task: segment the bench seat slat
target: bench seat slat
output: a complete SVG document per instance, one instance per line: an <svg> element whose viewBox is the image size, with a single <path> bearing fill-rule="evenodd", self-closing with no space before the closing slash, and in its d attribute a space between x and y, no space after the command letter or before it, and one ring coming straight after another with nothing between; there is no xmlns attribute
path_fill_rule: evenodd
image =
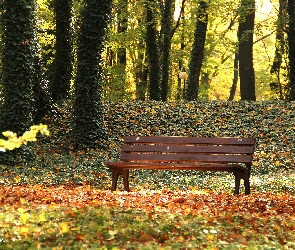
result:
<svg viewBox="0 0 295 250"><path fill-rule="evenodd" d="M121 155L121 161L133 161L156 162L208 162L212 162L233 163L251 163L252 159L252 155L223 155L201 154L136 154L124 153L124 151Z"/></svg>
<svg viewBox="0 0 295 250"><path fill-rule="evenodd" d="M121 168L140 169L144 170L145 169L149 169L170 170L193 170L214 171L227 171L235 169L238 167L242 169L244 168L243 166L239 166L235 164L215 164L195 163L179 163L175 165L176 164L170 163L151 163L143 162L145 163L137 162L105 162L106 165L109 166Z"/></svg>
<svg viewBox="0 0 295 250"><path fill-rule="evenodd" d="M253 146L195 146L191 145L191 146L169 145L123 145L122 150L122 152L151 152L155 153L157 152L178 153L221 153L248 154L253 154Z"/></svg>
<svg viewBox="0 0 295 250"><path fill-rule="evenodd" d="M124 143L133 143L131 144L137 143L141 143L139 144L145 143L174 144L205 144L210 145L208 144L221 145L255 145L255 138L229 138L221 137L223 138L209 137L193 137L171 136L126 136L124 139Z"/></svg>

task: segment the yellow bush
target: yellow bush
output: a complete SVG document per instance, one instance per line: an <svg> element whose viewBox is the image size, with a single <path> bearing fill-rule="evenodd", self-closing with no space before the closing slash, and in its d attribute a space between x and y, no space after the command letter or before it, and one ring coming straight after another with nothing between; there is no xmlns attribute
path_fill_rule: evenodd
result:
<svg viewBox="0 0 295 250"><path fill-rule="evenodd" d="M49 135L49 131L47 127L47 125L40 124L38 125L34 125L30 127L30 130L25 132L22 136L18 137L17 134L10 131L3 132L2 134L6 137L7 137L7 140L1 139L0 140L0 151L4 152L7 150L12 150L16 148L18 148L23 144L27 144L27 142L32 142L37 140L36 137L38 132L39 132L43 135Z"/></svg>

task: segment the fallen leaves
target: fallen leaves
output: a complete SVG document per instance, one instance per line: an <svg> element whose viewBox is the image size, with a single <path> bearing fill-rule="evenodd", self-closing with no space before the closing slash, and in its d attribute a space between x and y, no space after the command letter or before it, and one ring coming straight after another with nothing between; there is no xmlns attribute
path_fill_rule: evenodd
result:
<svg viewBox="0 0 295 250"><path fill-rule="evenodd" d="M64 185L48 187L39 185L30 185L26 186L0 186L0 237L3 241L12 246L27 244L31 249L46 248L59 246L78 247L82 249L105 247L109 249L181 249L223 249L228 246L232 249L256 249L255 246L260 246L290 249L294 247L295 231L294 213L295 209L295 197L290 195L269 193L253 193L249 195L240 195L236 196L223 192L216 193L212 192L207 193L196 190L144 190L127 193L118 191L114 192L99 190L87 185L79 186L68 186ZM1 237L2 232L5 238Z"/></svg>
<svg viewBox="0 0 295 250"><path fill-rule="evenodd" d="M236 196L223 192L216 193L212 192L206 194L191 190L183 191L163 190L159 191L155 190L146 190L131 192L122 192L118 191L114 192L99 190L87 185L81 186L68 186L64 185L47 187L39 185L29 185L25 186L0 186L0 206L7 205L20 206L28 204L38 206L44 205L48 206L53 205L57 205L62 207L75 208L83 207L89 205L98 206L119 207L127 209L140 209L148 212L157 211L182 215L192 214L196 215L201 214L211 214L226 213L239 214L248 213L260 217L277 216L292 217L295 213L295 197L287 194L275 194L270 192L262 194L258 193L254 193L250 195L240 195ZM65 215L75 216L74 210L70 209L65 211ZM25 213L22 213L23 221L27 218Z"/></svg>

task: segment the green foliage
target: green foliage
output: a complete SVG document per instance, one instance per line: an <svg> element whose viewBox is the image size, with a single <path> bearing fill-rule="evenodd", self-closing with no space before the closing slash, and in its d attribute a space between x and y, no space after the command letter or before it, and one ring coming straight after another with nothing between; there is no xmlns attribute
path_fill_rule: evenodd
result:
<svg viewBox="0 0 295 250"><path fill-rule="evenodd" d="M112 1L106 0L99 2L95 0L88 0L85 3L81 28L81 32L79 38L77 65L77 73L75 81L74 122L73 134L74 136L76 148L99 147L103 146L102 140L106 138L105 133L103 130L103 119L101 97L102 99L102 75L103 71L101 54L104 48L108 25L110 18L112 5Z"/></svg>
<svg viewBox="0 0 295 250"><path fill-rule="evenodd" d="M104 100L111 101L111 102L120 101L124 101L132 99L132 93L130 93L130 88L129 90L130 85L127 80L126 77L126 66L123 64L117 64L119 65L110 66L106 67L105 72L106 70L106 76L103 82L103 94Z"/></svg>
<svg viewBox="0 0 295 250"><path fill-rule="evenodd" d="M217 212L213 217L207 209L196 215L183 215L176 212L172 213L166 212L164 207L153 207L148 210L119 208L120 204L115 204L111 207L101 206L90 206L82 208L71 207L59 208L54 206L40 207L26 207L24 203L23 206L18 208L7 206L1 207L0 212L1 227L0 232L0 249L53 249L57 248L82 249L138 249L142 250L149 249L212 249L247 249L251 250L258 249L294 249L294 221L282 216L275 218L269 215L262 217L258 217L256 212L251 214L226 212ZM167 206L174 206L177 212L179 206L187 206L181 203L181 197L178 203L176 198L167 200ZM205 202L214 202L211 197L203 195L202 199L194 202L196 208ZM264 205L262 200L254 199L254 203L261 203L261 210L265 206L272 206L272 204ZM231 200L227 200L229 207L234 205ZM121 194L121 202L128 198ZM115 199L110 194L106 199Z"/></svg>
<svg viewBox="0 0 295 250"><path fill-rule="evenodd" d="M105 150L100 148L83 151L75 151L71 142L72 123L68 120L71 115L71 108L60 110L59 116L48 117L46 121L51 134L48 138L40 139L32 145L37 153L35 160L24 164L20 164L16 167L1 166L3 174L0 178L0 183L13 184L43 184L50 185L71 183L76 184L87 183L106 190L110 188L111 177L107 167L103 166L103 161L115 161L119 158L122 139L124 135L152 135L224 137L257 137L257 143L254 156L251 180L252 191L269 192L267 191L295 193L294 161L295 143L294 135L295 129L294 103L290 102L193 102L168 103L150 101L152 102L136 102L104 103L103 110L105 129L108 139ZM194 187L198 189L221 190L232 192L234 177L225 173L205 173L198 171L131 171L130 184L132 188L139 189L145 188L158 189L168 188L175 189L185 189ZM120 179L119 189L122 188L122 180Z"/></svg>

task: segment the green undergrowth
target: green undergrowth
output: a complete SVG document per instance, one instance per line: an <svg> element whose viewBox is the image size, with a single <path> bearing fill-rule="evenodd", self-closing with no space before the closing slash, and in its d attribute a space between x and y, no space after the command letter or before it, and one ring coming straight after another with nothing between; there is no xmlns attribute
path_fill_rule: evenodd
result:
<svg viewBox="0 0 295 250"><path fill-rule="evenodd" d="M150 210L140 210L132 209L87 207L80 209L64 209L53 207L46 207L46 214L43 208L13 208L5 206L0 209L0 218L2 222L0 229L0 248L4 250L13 249L13 250L34 249L153 249L251 249L294 249L294 231L295 225L294 221L268 217L260 218L254 217L250 214L236 215L229 213L221 213L214 216L198 214L198 216L173 214Z"/></svg>
<svg viewBox="0 0 295 250"><path fill-rule="evenodd" d="M54 115L46 117L43 123L48 125L51 135L47 138L40 138L38 142L29 146L35 153L28 162L12 166L1 165L0 184L7 185L38 184L47 185L70 184L89 184L102 189L109 189L111 181L110 173L103 163L105 161L114 161L118 160L124 135L151 136L156 135L222 137L255 137L257 141L253 161L251 184L252 189L261 192L284 192L295 194L295 161L295 102L267 101L269 102L191 102L167 103L151 101L147 102L136 102L104 103L105 130L108 136L104 149L97 148L84 151L74 151L71 142L71 108L69 104L59 110ZM224 190L229 192L233 190L234 180L232 174L224 173L185 171L139 171L131 171L130 187L136 189L140 188L161 189L183 189L192 188L214 190ZM121 180L118 188L123 188Z"/></svg>

